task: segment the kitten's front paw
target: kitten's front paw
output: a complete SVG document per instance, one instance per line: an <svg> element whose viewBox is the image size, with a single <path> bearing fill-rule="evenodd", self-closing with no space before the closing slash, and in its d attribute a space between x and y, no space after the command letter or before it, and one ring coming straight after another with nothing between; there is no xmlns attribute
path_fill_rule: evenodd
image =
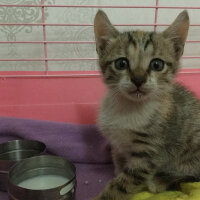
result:
<svg viewBox="0 0 200 200"><path fill-rule="evenodd" d="M153 193L157 193L162 192L167 190L167 187L168 185L159 181L155 179L153 180L152 180L147 183L149 191Z"/></svg>

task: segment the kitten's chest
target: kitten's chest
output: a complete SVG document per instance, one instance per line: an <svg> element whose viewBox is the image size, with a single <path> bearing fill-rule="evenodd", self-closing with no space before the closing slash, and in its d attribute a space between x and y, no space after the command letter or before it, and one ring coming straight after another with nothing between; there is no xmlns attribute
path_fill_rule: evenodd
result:
<svg viewBox="0 0 200 200"><path fill-rule="evenodd" d="M111 112L104 113L106 112L100 114L99 122L99 126L103 133L113 146L118 149L118 151L126 152L131 150L129 149L131 149L133 145L132 141L134 140L134 131L137 130L141 130L144 125L146 124L145 119L141 117L142 116L136 114L124 115L122 114L118 115L114 115L113 116Z"/></svg>
<svg viewBox="0 0 200 200"><path fill-rule="evenodd" d="M152 122L150 122L152 117L153 111L153 109L146 107L143 108L139 110L136 110L132 109L123 111L123 110L120 112L114 108L102 107L102 109L99 116L99 126L103 133L110 141L113 145L123 147L127 149L131 147L133 145L132 142L134 138L134 132L146 132L146 127Z"/></svg>
<svg viewBox="0 0 200 200"><path fill-rule="evenodd" d="M100 128L124 130L124 129L137 130L143 129L149 124L152 117L156 111L155 107L157 106L154 104L150 104L144 105L139 108L135 108L134 106L130 107L124 107L122 106L120 110L117 106L108 106L105 102L102 106L101 111L99 115L99 124Z"/></svg>
<svg viewBox="0 0 200 200"><path fill-rule="evenodd" d="M150 116L148 113L140 113L132 111L128 112L130 113L116 112L112 112L112 110L107 110L105 113L105 111L101 113L100 112L99 123L101 127L104 127L110 129L112 129L110 128L122 130L127 129L139 129L143 128L148 124Z"/></svg>

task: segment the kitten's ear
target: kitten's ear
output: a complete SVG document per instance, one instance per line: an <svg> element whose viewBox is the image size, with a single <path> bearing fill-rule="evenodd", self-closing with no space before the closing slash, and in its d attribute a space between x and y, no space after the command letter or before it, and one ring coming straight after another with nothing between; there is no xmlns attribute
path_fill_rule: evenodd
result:
<svg viewBox="0 0 200 200"><path fill-rule="evenodd" d="M182 56L184 48L184 45L188 34L189 24L189 18L188 13L185 9L184 11L180 13L172 24L163 32L164 36L169 38L174 42L174 46L176 54L178 59Z"/></svg>
<svg viewBox="0 0 200 200"><path fill-rule="evenodd" d="M114 27L109 20L106 14L101 10L99 10L96 15L94 21L94 29L95 37L97 48L97 53L99 53L106 48L106 46L108 43L109 39L116 37L119 33Z"/></svg>

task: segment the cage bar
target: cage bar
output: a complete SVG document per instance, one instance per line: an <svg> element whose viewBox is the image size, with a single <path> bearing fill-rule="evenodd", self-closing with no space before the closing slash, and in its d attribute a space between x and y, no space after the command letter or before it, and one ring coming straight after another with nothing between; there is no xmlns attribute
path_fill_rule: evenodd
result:
<svg viewBox="0 0 200 200"><path fill-rule="evenodd" d="M91 27L89 26L93 27L93 24L64 24L48 23L0 23L0 26L73 26L71 27L76 26L74 27L78 26L82 26ZM112 24L115 26L123 26L121 27L126 26L168 26L171 24L158 24L152 23L154 24ZM200 24L190 24L190 26L200 26Z"/></svg>
<svg viewBox="0 0 200 200"><path fill-rule="evenodd" d="M44 0L41 0L42 10L42 14L43 28L43 40L46 41L46 32L45 17L45 13ZM48 74L48 62L47 57L48 59L47 52L47 43L43 43L44 45L44 49L45 63L45 73Z"/></svg>
<svg viewBox="0 0 200 200"><path fill-rule="evenodd" d="M126 6L122 5L118 6L110 5L101 5L103 6L97 5L22 5L16 4L18 5L12 4L0 4L0 7L45 7L62 8L147 8L152 9L152 8L169 9L200 9L200 6Z"/></svg>

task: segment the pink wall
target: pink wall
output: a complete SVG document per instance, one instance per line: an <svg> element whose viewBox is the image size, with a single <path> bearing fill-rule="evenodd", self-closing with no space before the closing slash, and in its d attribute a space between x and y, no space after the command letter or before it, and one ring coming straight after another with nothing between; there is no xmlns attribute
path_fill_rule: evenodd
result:
<svg viewBox="0 0 200 200"><path fill-rule="evenodd" d="M40 76L28 78L24 77L12 78L0 78L0 116L7 116L27 118L56 121L87 124L90 123L94 124L98 110L98 106L105 91L105 89L102 83L100 76L97 72L88 72L92 74L96 74L95 76L79 77L58 77L54 76L50 77L44 77ZM200 99L200 72L196 72L196 70L184 70L178 75L177 80L193 91ZM34 72L29 72L28 75L34 75ZM51 74L55 76L55 73Z"/></svg>

